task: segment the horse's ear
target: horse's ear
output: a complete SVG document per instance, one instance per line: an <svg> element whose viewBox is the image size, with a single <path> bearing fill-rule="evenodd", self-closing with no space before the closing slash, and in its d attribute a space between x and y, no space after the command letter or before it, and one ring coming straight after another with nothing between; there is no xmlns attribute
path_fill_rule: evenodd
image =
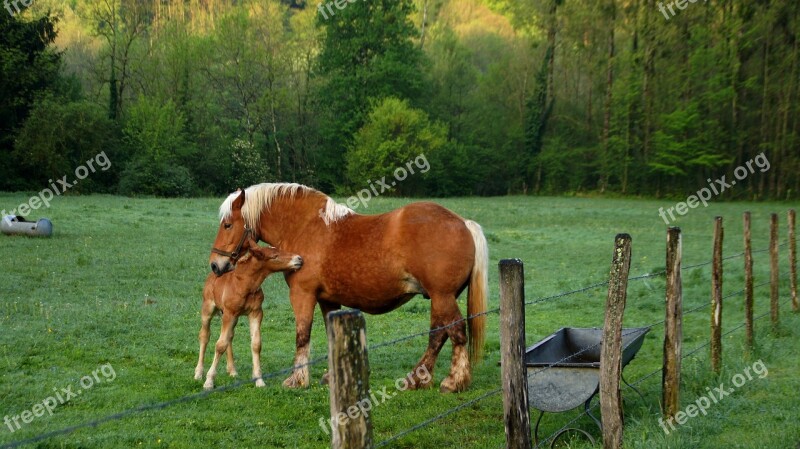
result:
<svg viewBox="0 0 800 449"><path fill-rule="evenodd" d="M245 192L244 190L238 189L239 190L236 190L241 192L237 198L233 201L232 205L232 209L235 210L240 210L243 206L245 199Z"/></svg>

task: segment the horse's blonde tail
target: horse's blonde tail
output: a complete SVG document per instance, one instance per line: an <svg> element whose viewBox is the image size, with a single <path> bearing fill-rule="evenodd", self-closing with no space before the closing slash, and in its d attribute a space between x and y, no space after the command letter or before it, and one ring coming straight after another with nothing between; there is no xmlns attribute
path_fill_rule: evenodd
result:
<svg viewBox="0 0 800 449"><path fill-rule="evenodd" d="M468 289L468 297L467 308L468 320L469 342L469 358L474 363L480 362L484 350L486 312L488 291L488 244L481 227L478 223L470 220L465 220L465 224L472 236L475 249L475 256Z"/></svg>

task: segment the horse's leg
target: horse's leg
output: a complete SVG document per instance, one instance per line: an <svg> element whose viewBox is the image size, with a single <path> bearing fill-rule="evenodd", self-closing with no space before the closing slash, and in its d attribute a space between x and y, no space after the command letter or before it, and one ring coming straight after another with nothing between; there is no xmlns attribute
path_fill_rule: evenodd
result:
<svg viewBox="0 0 800 449"><path fill-rule="evenodd" d="M222 327L220 336L215 345L215 354L211 366L206 375L206 380L204 384L204 389L214 389L214 379L216 376L218 363L222 355L230 345L232 337L232 328L236 326L237 317L231 316L234 314L228 313L223 313L222 318Z"/></svg>
<svg viewBox="0 0 800 449"><path fill-rule="evenodd" d="M325 326L327 332L327 327L328 323L326 318L329 313L340 309L341 305L325 301L318 301ZM330 372L326 371L323 376L320 382L323 385L329 385L329 376Z"/></svg>
<svg viewBox="0 0 800 449"><path fill-rule="evenodd" d="M251 339L251 343L252 361L253 365L252 370L252 379L255 379L255 383L256 387L264 387L266 382L261 378L262 374L260 363L260 353L262 344L260 331L263 314L262 308L258 308L249 314L249 324Z"/></svg>
<svg viewBox="0 0 800 449"><path fill-rule="evenodd" d="M426 351L414 369L408 376L408 389L414 390L417 389L429 388L432 384L434 368L440 351L446 341L448 336L445 330L432 331L429 335L429 343ZM431 323L431 330L441 326Z"/></svg>
<svg viewBox="0 0 800 449"><path fill-rule="evenodd" d="M290 301L295 315L296 325L296 354L294 360L294 369L292 375L285 379L283 386L291 388L306 387L309 383L309 369L307 365L310 355L310 337L314 310L316 303L315 295L304 292L300 292L295 289L290 289Z"/></svg>
<svg viewBox="0 0 800 449"><path fill-rule="evenodd" d="M459 309L454 294L440 299L441 308L444 312L442 315L442 320L445 325L450 325L447 329L447 333L452 343L453 348L450 372L448 376L443 380L440 386L440 392L460 392L466 390L471 381L471 371L470 362L466 346L467 342L466 325L466 321L464 321ZM432 297L432 304L434 300Z"/></svg>
<svg viewBox="0 0 800 449"><path fill-rule="evenodd" d="M437 309L439 302L433 299L431 301L431 314L429 339L429 343L426 351L414 369L409 375L408 389L429 388L432 384L434 368L439 353L448 337L447 329L440 329L444 324Z"/></svg>
<svg viewBox="0 0 800 449"><path fill-rule="evenodd" d="M195 380L200 380L203 378L204 366L204 357L209 339L210 329L210 322L213 316L215 309L213 301L204 301L201 310L201 326L198 339L200 345L198 362L196 367L194 376Z"/></svg>

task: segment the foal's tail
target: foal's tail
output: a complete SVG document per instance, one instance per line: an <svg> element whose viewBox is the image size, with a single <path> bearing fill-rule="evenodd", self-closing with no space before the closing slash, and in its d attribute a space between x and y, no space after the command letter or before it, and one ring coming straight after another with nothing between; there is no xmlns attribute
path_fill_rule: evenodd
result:
<svg viewBox="0 0 800 449"><path fill-rule="evenodd" d="M471 273L468 294L467 311L468 317L469 345L469 358L474 363L480 362L483 354L485 334L485 315L488 291L488 244L479 224L470 220L464 221L473 238L475 250L474 264Z"/></svg>

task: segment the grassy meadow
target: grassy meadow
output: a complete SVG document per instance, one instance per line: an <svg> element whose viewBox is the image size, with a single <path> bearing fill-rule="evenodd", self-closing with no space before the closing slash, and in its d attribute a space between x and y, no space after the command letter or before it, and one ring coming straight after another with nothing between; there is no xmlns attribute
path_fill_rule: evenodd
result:
<svg viewBox="0 0 800 449"><path fill-rule="evenodd" d="M192 379L198 350L201 292L221 199L161 199L108 196L68 196L55 199L49 209L37 211L31 218L50 217L56 233L52 239L0 236L0 419L12 418L70 387L77 396L12 431L0 422L0 446L142 406L202 392L202 382ZM534 300L607 280L615 233L628 232L633 238L632 276L664 269L665 227L657 208L673 206L670 201L553 197L447 198L435 201L482 224L490 246L490 309L498 307L498 260L517 257L525 262L526 299ZM797 448L800 440L797 409L800 398L800 316L789 311L787 276L781 277L781 325L775 333L769 329L769 316L756 321L756 348L750 353L743 350L744 328L724 336L724 367L719 379L710 373L707 347L683 359L682 409L760 359L768 369L766 378L756 377L667 436L659 425L660 375L656 373L638 384L646 401L625 388L626 448ZM263 390L247 384L158 409L147 410L36 443L38 448L178 448L211 447L326 448L331 444L319 421L329 418L328 388L317 384L328 362L312 365L313 386L293 391L280 387L285 375L269 377ZM498 315L489 314L485 359L473 369L473 385L466 393L445 395L436 390L400 392L372 409L375 441L380 441L500 387ZM709 207L692 210L675 223L683 228L683 266L710 261L714 215L725 216L725 256L742 252L742 211L753 211L753 249L767 248L770 212L780 213L781 242L786 241L786 211L798 204L713 202ZM499 448L504 446L502 399L498 393L392 442L387 448ZM601 287L526 307L527 343L532 344L560 328L602 326L606 288ZM265 374L291 366L294 350L294 322L283 277L276 275L265 281L262 364ZM395 380L403 377L423 353L428 338L421 336L369 351L371 389L395 393ZM420 296L393 313L365 318L370 346L428 330L429 302ZM630 282L625 326L642 326L663 321L664 278L653 277ZM632 383L660 367L663 325L655 325L635 360L623 372ZM710 302L710 267L684 270L684 310ZM709 340L709 310L707 306L684 316L684 355ZM240 376L248 377L251 368L247 319L239 321L234 342ZM743 257L725 260L724 295L741 290L743 283ZM743 322L742 294L724 301L723 330L730 331ZM540 435L550 435L579 413L574 411L543 417ZM312 359L328 351L319 312L312 333ZM380 213L408 203L408 198L374 198L365 212ZM756 285L769 279L768 253L754 254ZM769 311L769 285L755 289L755 314ZM0 194L0 207L10 210L30 197L28 193ZM437 386L449 368L450 343L443 349L434 375ZM601 434L586 416L574 423L599 438ZM206 364L207 369L219 330L219 318L215 318ZM237 382L222 370L215 384L223 387ZM787 246L780 253L781 273L788 273ZM589 447L585 440L567 438L563 445ZM91 388L80 387L85 376L90 376ZM114 379L105 375L113 366Z"/></svg>

